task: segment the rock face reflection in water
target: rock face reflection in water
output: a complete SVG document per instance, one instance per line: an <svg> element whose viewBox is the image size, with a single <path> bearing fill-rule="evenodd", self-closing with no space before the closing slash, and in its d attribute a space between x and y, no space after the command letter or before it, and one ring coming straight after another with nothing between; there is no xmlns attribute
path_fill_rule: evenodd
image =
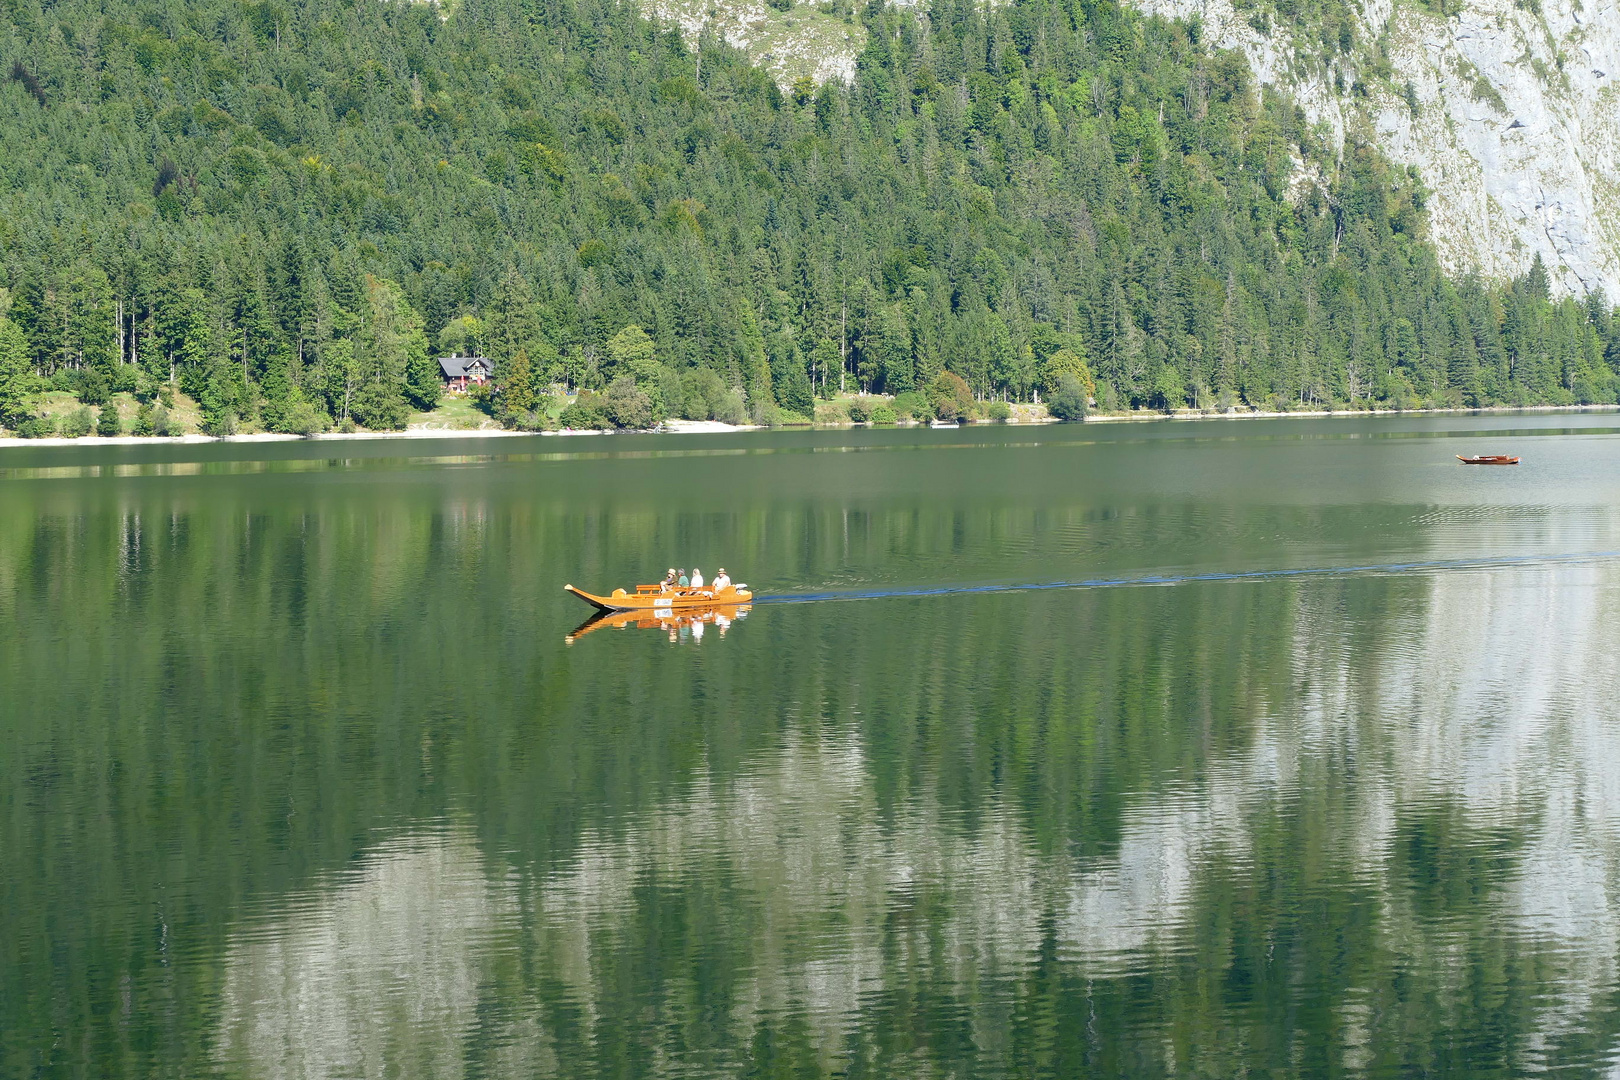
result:
<svg viewBox="0 0 1620 1080"><path fill-rule="evenodd" d="M1613 567L1435 575L1422 584L1423 603L1366 656L1357 656L1332 590L1300 589L1291 663L1299 697L1259 711L1248 746L1127 798L1115 851L1099 858L1052 857L1037 850L1018 807L995 799L967 819L925 786L887 815L875 790L870 755L846 724L818 732L805 724L730 780L700 774L680 796L628 819L585 830L568 864L520 880L483 855L466 830L420 832L374 846L350 872L235 934L226 962L219 1047L222 1059L263 1076L463 1075L466 1039L499 1048L486 1059L539 1075L574 1075L629 1033L650 1075L744 1074L762 1037L793 1030L828 1074L884 1060L892 1073L950 1071L940 1047L915 1046L901 1059L883 1053L895 1000L921 984L947 999L976 1070L1017 1072L1016 1028L1044 967L1088 983L1099 997L1209 957L1196 938L1210 912L1293 858L1318 862L1316 888L1338 880L1364 897L1367 933L1345 943L1368 954L1319 1008L1333 1014L1339 1066L1374 1072L1400 1058L1399 1033L1431 1008L1461 1026L1477 1006L1484 953L1536 972L1511 1065L1525 1071L1567 1060L1569 1036L1611 1036L1617 969L1616 885L1620 885L1620 737L1605 698L1616 679ZM1467 859L1493 863L1473 876L1466 907L1438 896L1411 859L1423 831L1444 826ZM1166 1073L1239 1060L1245 1033L1241 1008L1228 1034L1179 1061L1173 1035L1152 1023L1129 1035L1164 1040L1155 1064ZM638 1024L621 1027L626 959L665 950L672 917L685 940L658 980L636 987ZM495 970L520 953L527 971L520 997L478 1020ZM1292 816L1311 818L1307 848L1277 852L1256 836ZM1287 960L1273 953L1264 979L1287 980ZM727 985L695 986L705 973L726 972ZM1398 973L1421 992L1396 993Z"/></svg>
<svg viewBox="0 0 1620 1080"><path fill-rule="evenodd" d="M217 1050L222 1065L266 1077L377 1077L397 1075L453 1077L462 1075L463 1041L474 1029L487 953L502 946L517 906L512 890L490 877L471 837L459 830L439 827L380 843L352 868L309 895L281 899L265 917L250 920L232 936L224 965Z"/></svg>

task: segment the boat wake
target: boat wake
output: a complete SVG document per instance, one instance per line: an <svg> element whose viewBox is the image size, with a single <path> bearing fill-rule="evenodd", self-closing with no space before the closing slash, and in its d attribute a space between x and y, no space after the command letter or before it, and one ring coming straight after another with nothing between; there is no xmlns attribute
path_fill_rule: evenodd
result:
<svg viewBox="0 0 1620 1080"><path fill-rule="evenodd" d="M1365 574L1423 573L1517 566L1562 565L1620 559L1620 550L1576 553L1499 556L1305 568L1135 576L1025 583L948 586L907 588L831 590L811 593L782 593L755 596L754 603L779 604L1040 591L1066 589L1097 589L1139 586L1163 586L1222 581L1258 581L1308 577L1338 577Z"/></svg>

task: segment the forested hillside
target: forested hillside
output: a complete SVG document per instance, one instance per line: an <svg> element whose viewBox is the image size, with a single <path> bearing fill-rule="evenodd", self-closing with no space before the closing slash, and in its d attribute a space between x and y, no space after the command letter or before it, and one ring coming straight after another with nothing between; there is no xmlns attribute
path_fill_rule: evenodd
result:
<svg viewBox="0 0 1620 1080"><path fill-rule="evenodd" d="M1506 288L1444 278L1426 241L1420 180L1355 144L1335 161L1289 101L1258 93L1240 56L1202 48L1195 27L1141 17L1103 0L1023 0L992 10L961 0L862 11L870 37L853 84L778 86L724 46L692 51L630 7L588 0L466 0L446 18L436 6L362 0L4 1L0 177L0 423L22 424L32 392L49 383L92 401L122 387L149 396L170 379L198 400L215 431L239 422L297 431L329 418L388 428L437 398L437 352L480 350L497 362L504 411L520 417L552 381L591 388L633 378L656 409L700 417L738 407L809 412L813 392L848 384L901 393L952 369L980 396L1028 399L1052 371L1086 360L1104 407L1396 405L1614 401L1620 338L1604 298L1550 303L1541 268Z"/></svg>

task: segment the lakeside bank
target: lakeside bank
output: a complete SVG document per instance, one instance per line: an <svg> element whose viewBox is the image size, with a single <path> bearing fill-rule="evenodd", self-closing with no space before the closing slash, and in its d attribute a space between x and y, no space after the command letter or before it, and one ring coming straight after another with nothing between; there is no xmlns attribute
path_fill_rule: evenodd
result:
<svg viewBox="0 0 1620 1080"><path fill-rule="evenodd" d="M775 429L762 425L732 425L717 421L691 421L677 420L655 429L621 430L606 429L525 431L492 427L465 429L411 427L397 431L324 432L307 435L291 433L245 433L218 437L195 433L174 436L100 436L25 438L12 436L0 437L0 448L231 444L291 442L325 442L527 437L569 437L603 435L669 435L724 434L774 430L826 430L882 427L896 429L932 428L937 425L915 422L875 425L868 423L820 423ZM1620 404L1591 405L1546 405L1509 407L1292 411L1233 410L1225 412L1184 410L1168 413L1143 410L1127 413L1093 414L1076 423L1123 423L1274 419L1317 419L1443 415L1542 415L1556 413L1620 413ZM962 426L1039 426L1066 422L1047 416L1006 421L976 421Z"/></svg>

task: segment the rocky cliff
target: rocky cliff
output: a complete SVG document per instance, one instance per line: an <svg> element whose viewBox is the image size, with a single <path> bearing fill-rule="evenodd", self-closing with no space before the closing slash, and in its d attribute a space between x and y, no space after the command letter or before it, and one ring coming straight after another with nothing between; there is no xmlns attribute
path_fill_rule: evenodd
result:
<svg viewBox="0 0 1620 1080"><path fill-rule="evenodd" d="M785 91L799 78L808 78L818 84L832 78L847 82L854 78L856 58L866 42L866 31L846 8L838 3L773 5L763 0L644 0L643 9L659 20L679 28L688 45L695 47L701 35L710 34L745 52L768 71Z"/></svg>
<svg viewBox="0 0 1620 1080"><path fill-rule="evenodd" d="M1415 166L1429 189L1434 241L1448 270L1497 278L1523 273L1541 254L1556 291L1580 294L1602 287L1612 301L1620 298L1620 40L1620 18L1612 0L1584 7L1580 0L1474 0L1446 15L1380 0L1351 5L1350 48L1301 47L1312 36L1284 25L1261 7L1238 12L1230 0L1136 0L1138 7L1170 16L1199 19L1210 45L1242 50L1261 81L1292 94L1313 121L1325 124L1340 144L1348 131L1369 134L1392 159Z"/></svg>
<svg viewBox="0 0 1620 1080"><path fill-rule="evenodd" d="M1577 0L1438 0L1444 12L1385 0L1349 0L1341 34L1326 34L1319 19L1289 22L1265 2L1222 0L1131 0L1141 10L1199 22L1206 43L1246 54L1260 82L1290 95L1339 147L1349 134L1375 141L1393 160L1413 166L1430 192L1432 236L1448 271L1502 279L1524 273L1540 254L1556 293L1580 295L1601 287L1612 302L1620 299L1620 39L1616 0L1599 0L1589 8ZM680 26L690 42L707 30L764 63L785 89L797 78L850 80L866 32L833 4L772 6L761 0L647 0L651 13Z"/></svg>

